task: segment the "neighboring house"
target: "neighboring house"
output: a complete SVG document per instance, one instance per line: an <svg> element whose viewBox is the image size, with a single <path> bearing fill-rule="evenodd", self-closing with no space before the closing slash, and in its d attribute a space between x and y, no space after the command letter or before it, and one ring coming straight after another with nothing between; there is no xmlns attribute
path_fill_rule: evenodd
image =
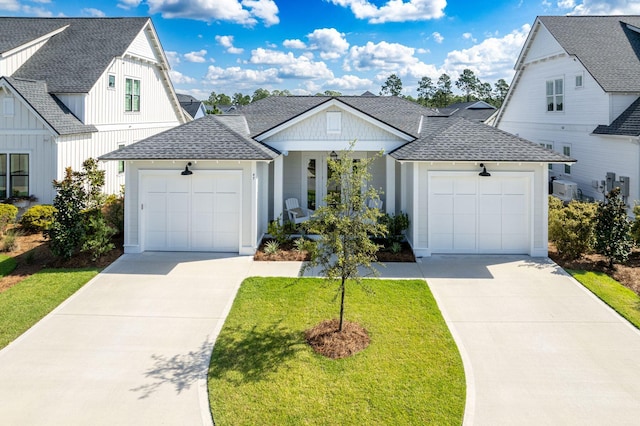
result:
<svg viewBox="0 0 640 426"><path fill-rule="evenodd" d="M80 169L83 161L90 157L96 157L186 122L185 118L168 76L169 65L150 19L146 18L0 18L0 132L0 200L16 195L34 195L43 203L51 203L55 195L52 180L63 178L65 168ZM124 182L124 162L102 164L106 171L105 192L117 193Z"/></svg>
<svg viewBox="0 0 640 426"><path fill-rule="evenodd" d="M459 118L442 116L436 111L397 97L355 96L277 96L263 99L238 109L234 115L209 115L103 156L102 160L127 161L125 216L125 251L168 250L224 251L253 254L258 246L270 220L285 217L284 200L296 197L304 210L313 210L323 203L328 176L327 160L356 140L354 157L364 158L384 154L372 164L370 185L382 190L383 209L388 213L407 212L411 221L406 237L419 257L439 253L522 253L538 256L547 255L547 164L555 162L572 162L569 158L492 127Z"/></svg>
<svg viewBox="0 0 640 426"><path fill-rule="evenodd" d="M621 186L630 207L640 195L640 16L543 16L536 19L515 66L516 74L502 108L497 117L497 127L577 159L576 165L560 164L550 165L550 175L560 179L576 182L582 196L602 200L605 192L616 186Z"/></svg>
<svg viewBox="0 0 640 426"><path fill-rule="evenodd" d="M449 105L445 108L440 108L440 113L451 115L451 116L462 117L475 122L484 123L497 112L497 108L483 101L472 101L470 102L457 103Z"/></svg>
<svg viewBox="0 0 640 426"><path fill-rule="evenodd" d="M207 110L203 102L190 95L182 94L177 94L178 99L183 110L188 114L188 118L193 119L197 119L203 117L207 114Z"/></svg>

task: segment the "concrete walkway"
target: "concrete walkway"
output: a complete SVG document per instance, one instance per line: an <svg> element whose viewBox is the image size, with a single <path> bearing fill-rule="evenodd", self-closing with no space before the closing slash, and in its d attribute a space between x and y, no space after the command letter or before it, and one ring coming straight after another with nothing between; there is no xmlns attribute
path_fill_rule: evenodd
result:
<svg viewBox="0 0 640 426"><path fill-rule="evenodd" d="M435 256L423 259L419 265L441 309L459 347L465 366L468 389L465 425L638 425L640 416L640 333L550 261L516 256Z"/></svg>
<svg viewBox="0 0 640 426"><path fill-rule="evenodd" d="M252 258L199 253L146 253L139 255L124 255L44 319L0 352L0 425L211 425L206 385L207 370L212 347L241 282L246 276L259 275L297 276L300 263L253 263Z"/></svg>

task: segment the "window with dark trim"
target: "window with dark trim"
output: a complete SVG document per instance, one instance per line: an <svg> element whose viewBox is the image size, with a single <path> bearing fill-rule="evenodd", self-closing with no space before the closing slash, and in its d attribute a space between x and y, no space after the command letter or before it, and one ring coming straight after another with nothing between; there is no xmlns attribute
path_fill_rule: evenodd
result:
<svg viewBox="0 0 640 426"><path fill-rule="evenodd" d="M119 174L124 173L125 169L125 161L121 160L122 161L118 161L118 172ZM126 146L123 144L119 144L118 147L118 149L122 149Z"/></svg>
<svg viewBox="0 0 640 426"><path fill-rule="evenodd" d="M12 197L26 197L30 195L29 182L29 154L12 154L2 153L0 156L0 199L6 199Z"/></svg>
<svg viewBox="0 0 640 426"><path fill-rule="evenodd" d="M108 77L108 88L111 89L115 89L116 81L116 76L113 74L109 74Z"/></svg>
<svg viewBox="0 0 640 426"><path fill-rule="evenodd" d="M126 78L125 83L125 112L140 112L140 80L136 79Z"/></svg>
<svg viewBox="0 0 640 426"><path fill-rule="evenodd" d="M571 155L571 147L569 146L563 146L563 154L566 156L570 157ZM567 174L571 174L571 165L565 164L564 167L564 173Z"/></svg>

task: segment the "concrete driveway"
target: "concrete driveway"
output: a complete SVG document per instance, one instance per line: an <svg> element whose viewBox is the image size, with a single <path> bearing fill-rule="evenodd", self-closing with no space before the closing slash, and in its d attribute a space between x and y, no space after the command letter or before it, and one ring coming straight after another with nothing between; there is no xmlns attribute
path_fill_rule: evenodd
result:
<svg viewBox="0 0 640 426"><path fill-rule="evenodd" d="M296 262L276 264L254 263L251 258L200 253L146 253L139 255L124 255L39 323L0 352L0 425L211 425L206 380L211 349L242 280L249 275L297 275L300 264Z"/></svg>
<svg viewBox="0 0 640 426"><path fill-rule="evenodd" d="M517 256L433 256L418 263L445 317L463 356L468 387L465 421L467 425L638 425L640 420L640 333L550 261Z"/></svg>

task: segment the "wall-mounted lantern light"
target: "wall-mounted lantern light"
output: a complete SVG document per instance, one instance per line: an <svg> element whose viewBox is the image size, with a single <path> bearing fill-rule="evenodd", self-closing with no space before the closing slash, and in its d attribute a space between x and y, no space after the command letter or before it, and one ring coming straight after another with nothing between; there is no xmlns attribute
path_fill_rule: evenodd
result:
<svg viewBox="0 0 640 426"><path fill-rule="evenodd" d="M185 167L185 170L181 172L181 175L184 176L192 175L193 173L193 172L189 170L189 166L190 166L193 164L190 162L189 161Z"/></svg>
<svg viewBox="0 0 640 426"><path fill-rule="evenodd" d="M330 154L330 158L335 161L338 159L338 154L334 151L333 150Z"/></svg>
<svg viewBox="0 0 640 426"><path fill-rule="evenodd" d="M484 164L482 163L480 165L483 169L479 174L479 176L486 177L492 176L491 175L487 170Z"/></svg>

